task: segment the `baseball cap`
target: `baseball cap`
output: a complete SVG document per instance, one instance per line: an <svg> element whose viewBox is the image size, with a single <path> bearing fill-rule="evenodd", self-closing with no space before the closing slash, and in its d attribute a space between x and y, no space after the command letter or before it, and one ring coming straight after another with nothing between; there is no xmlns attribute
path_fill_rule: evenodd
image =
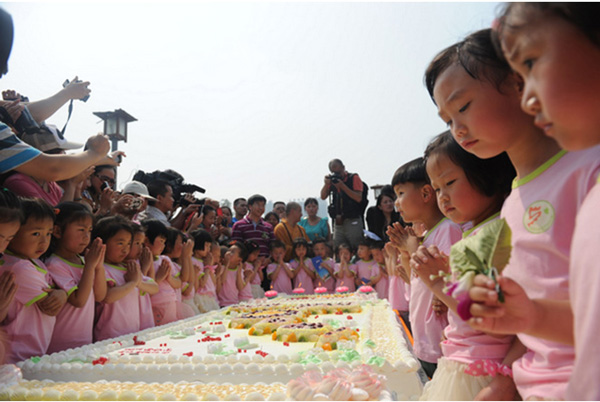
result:
<svg viewBox="0 0 600 402"><path fill-rule="evenodd" d="M136 194L150 200L156 200L156 198L150 196L146 185L138 181L131 181L125 185L122 191L123 194Z"/></svg>
<svg viewBox="0 0 600 402"><path fill-rule="evenodd" d="M20 135L20 139L24 142L43 152L57 149L66 150L74 150L83 147L83 144L69 141L62 135L56 126L48 124L41 126L39 130L33 133L25 133Z"/></svg>

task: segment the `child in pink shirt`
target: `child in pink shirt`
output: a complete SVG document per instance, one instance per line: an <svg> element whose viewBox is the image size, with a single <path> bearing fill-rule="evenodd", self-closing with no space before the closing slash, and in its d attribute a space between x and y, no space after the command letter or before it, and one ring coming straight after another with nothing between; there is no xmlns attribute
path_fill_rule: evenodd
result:
<svg viewBox="0 0 600 402"><path fill-rule="evenodd" d="M444 331L446 339L441 343L443 356L438 362L438 368L431 381L426 384L422 398L426 400L434 400L446 398L450 400L473 400L489 385L498 372L510 381L510 367L505 364L504 360L514 340L514 336L493 336L473 329L457 315L458 301L444 291L445 283L438 275L439 271L450 272L447 260L435 245L428 248L421 246L411 259L411 270L417 274L422 282L449 308L448 317L449 324ZM472 236L488 223L498 219L501 206L510 189L515 172L506 154L484 160L480 159L461 148L448 131L434 138L425 151L426 167L431 184L437 195L438 207L455 223L461 225L471 222L471 227L462 237Z"/></svg>
<svg viewBox="0 0 600 402"><path fill-rule="evenodd" d="M245 280L250 282L251 294L252 298L260 299L264 297L264 291L261 285L263 278L263 265L264 258L260 257L260 249L258 244L251 240L244 242L248 252L248 257L245 263Z"/></svg>
<svg viewBox="0 0 600 402"><path fill-rule="evenodd" d="M409 312L409 301L408 296L411 292L409 287L410 281L405 269L401 265L400 257L397 249L392 243L388 242L384 248L384 254L386 267L388 271L388 277L389 281L388 288L388 299L392 308L397 311L402 318L404 322L410 330Z"/></svg>
<svg viewBox="0 0 600 402"><path fill-rule="evenodd" d="M405 223L422 223L427 230L422 241L423 246L435 245L442 251L449 254L450 246L461 238L462 234L460 227L445 218L438 207L436 197L426 172L423 158L418 158L405 164L396 170L392 180L392 185L397 196L396 206ZM402 265L410 279L410 318L414 341L414 353L420 361L427 375L432 377L437 367L437 361L442 355L440 343L443 339L443 329L448 325L447 314L435 312L432 308L434 295L415 273L411 272L409 264L410 254L416 251L419 243L417 237L412 233L412 229L405 229L397 221L387 232L391 241L401 252Z"/></svg>
<svg viewBox="0 0 600 402"><path fill-rule="evenodd" d="M139 291L145 292L151 295L158 292L158 285L152 281L144 282L140 265L134 261L124 262L129 253L133 236L133 230L130 222L118 215L100 219L95 226L92 234L93 238L100 237L106 245L104 265L108 289L107 294L100 308L98 320L94 332L94 337L96 341L113 338L140 330L140 322Z"/></svg>
<svg viewBox="0 0 600 402"><path fill-rule="evenodd" d="M343 243L338 246L337 252L340 262L335 265L334 270L336 281L335 287L347 287L349 292L353 292L356 290L357 270L356 265L350 263L352 256L352 249L347 243Z"/></svg>
<svg viewBox="0 0 600 402"><path fill-rule="evenodd" d="M246 255L246 249L242 243L235 241L233 241L225 255L224 269L217 281L217 290L221 306L227 306L239 303L240 300L239 295L245 284L242 278L243 268L243 260Z"/></svg>
<svg viewBox="0 0 600 402"><path fill-rule="evenodd" d="M316 277L313 283L315 288L320 287L324 287L328 289L328 293L335 293L335 280L334 275L335 261L331 258L327 256L328 249L324 238L318 238L313 241L313 251L316 257L321 257L322 261L320 267L328 271L326 275L323 279L317 271Z"/></svg>
<svg viewBox="0 0 600 402"><path fill-rule="evenodd" d="M377 262L373 260L371 250L369 246L370 242L366 239L363 239L359 244L357 251L357 255L359 259L356 263L357 273L356 285L359 287L364 285L367 286L371 286L374 288L381 278L381 274Z"/></svg>
<svg viewBox="0 0 600 402"><path fill-rule="evenodd" d="M510 64L524 79L522 107L527 113L535 116L548 134L557 139L562 148L571 151L589 150L598 156L600 140L600 123L597 117L600 83L596 72L600 57L600 48L594 39L598 34L598 26L587 21L595 21L598 16L597 4L584 3L542 3L534 5L525 3L506 6L498 33L504 52L513 54L515 48L521 48L523 56L510 59ZM563 297L546 296L537 291L533 295L526 284L502 277L499 282L506 296L504 304L498 304L497 297L489 289L494 286L484 277L475 277L475 283L480 283L470 293L472 299L485 304L485 310L472 305L473 314L487 317L470 320L478 327L506 332L521 332L564 343L575 344L575 360L572 375L560 369L554 379L568 379L568 386L564 398L571 400L600 400L600 387L598 381L600 374L598 334L600 327L596 312L600 279L596 249L600 238L598 208L600 197L600 188L597 181L581 203L581 197L587 186L588 174L580 165L572 174L571 193L559 187L563 193L554 196L566 199L560 204L578 210L569 253L569 301ZM547 187L555 187L553 167L547 167L534 181L547 181ZM556 217L552 226L561 226L572 211L556 210ZM552 250L561 240L552 239L544 248L564 255L564 250ZM542 384L548 389L553 388L551 373L545 373ZM546 233L560 237L568 237L558 229L548 229ZM572 152L573 157L579 156L588 160L587 154ZM557 282L564 291L564 276ZM559 172L560 181L566 180ZM528 59L533 52L536 58ZM574 315L574 331L572 325Z"/></svg>
<svg viewBox="0 0 600 402"><path fill-rule="evenodd" d="M203 229L198 229L191 233L194 240L194 247L192 260L193 264L199 269L199 275L197 276L196 289L194 301L200 312L206 312L218 309L219 305L217 297L216 278L216 272L215 274L216 265L212 265L213 256L212 251L213 241L209 232ZM204 264L205 260L208 264Z"/></svg>
<svg viewBox="0 0 600 402"><path fill-rule="evenodd" d="M106 295L107 288L103 265L105 249L101 239L95 239L85 253L85 260L82 255L90 241L93 215L85 205L73 202L64 202L57 206L58 212L55 223L51 248L53 252L50 258L46 260L47 269L57 286L67 292L68 298L66 304L57 316L53 334L47 353L52 353L93 343L93 326L95 302L101 302Z"/></svg>
<svg viewBox="0 0 600 402"><path fill-rule="evenodd" d="M152 253L148 247L144 246L145 242L145 234L142 226L136 223L132 223L132 227L134 235L128 256L124 262L132 261L139 264L142 275L142 280L146 282L153 281L154 270ZM152 308L152 304L151 297L148 293L139 291L139 298L140 330L155 327L154 315Z"/></svg>
<svg viewBox="0 0 600 402"><path fill-rule="evenodd" d="M267 270L267 274L271 282L271 288L279 293L291 295L292 293L292 281L294 274L289 264L284 262L285 250L285 244L279 240L272 241L270 246L271 252L271 257L274 263L268 265Z"/></svg>
<svg viewBox="0 0 600 402"><path fill-rule="evenodd" d="M182 231L169 226L167 239L163 253L171 259L172 271L172 275L180 280L183 286L175 289L176 295L177 319L182 319L191 317L196 315L190 306L182 302L182 288L188 281L192 268L193 241L189 239L184 242L185 236Z"/></svg>
<svg viewBox="0 0 600 402"><path fill-rule="evenodd" d="M14 297L8 306L6 317L2 323L2 327L6 332L9 344L9 353L6 359L8 363L15 363L28 358L45 354L49 345L56 320L55 316L60 312L67 299L66 291L58 289L52 289L52 282L45 266L38 258L48 249L55 218L54 211L45 201L38 199L24 199L21 203L25 221L9 244L5 255L0 260L0 274L7 272L13 273L17 287Z"/></svg>
<svg viewBox="0 0 600 402"><path fill-rule="evenodd" d="M381 241L373 241L369 246L374 261L377 263L380 275L380 277L375 286L379 298L384 299L388 298L389 287L388 274L386 267L385 259L383 251L384 243Z"/></svg>
<svg viewBox="0 0 600 402"><path fill-rule="evenodd" d="M294 288L301 288L305 289L305 294L314 294L313 282L316 276L315 269L310 258L306 257L308 250L308 242L303 238L298 238L293 241L292 255L294 259L290 261L289 264L294 273L294 277L293 282Z"/></svg>
<svg viewBox="0 0 600 402"><path fill-rule="evenodd" d="M155 219L143 220L142 226L145 232L145 246L150 249L153 259L153 275L150 275L159 286L159 291L151 296L152 309L154 320L156 326L164 325L177 320L176 289L181 288L181 280L172 274L172 263L169 257L162 255L168 235L168 229L163 223Z"/></svg>

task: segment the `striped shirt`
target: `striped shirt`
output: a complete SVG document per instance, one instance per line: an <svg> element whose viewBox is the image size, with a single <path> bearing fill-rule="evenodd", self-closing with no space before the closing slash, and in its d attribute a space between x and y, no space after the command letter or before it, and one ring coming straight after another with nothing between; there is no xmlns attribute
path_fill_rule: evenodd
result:
<svg viewBox="0 0 600 402"><path fill-rule="evenodd" d="M4 173L14 169L31 160L38 156L41 152L19 140L9 127L2 123L0 123L0 173Z"/></svg>
<svg viewBox="0 0 600 402"><path fill-rule="evenodd" d="M269 244L275 239L272 226L262 218L256 223L250 220L248 216L233 224L232 236L232 240L235 240L243 242L251 240L257 243L260 247L260 256L269 257Z"/></svg>

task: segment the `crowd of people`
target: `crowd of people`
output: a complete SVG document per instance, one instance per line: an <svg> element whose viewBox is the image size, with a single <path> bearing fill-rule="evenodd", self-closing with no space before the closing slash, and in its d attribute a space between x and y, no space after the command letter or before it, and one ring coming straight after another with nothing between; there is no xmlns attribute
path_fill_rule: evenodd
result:
<svg viewBox="0 0 600 402"><path fill-rule="evenodd" d="M434 137L421 156L400 165L371 208L366 209L367 186L356 173L349 173L340 159L332 159L319 198L330 200L329 219L319 217L317 198L307 198L304 204L278 201L265 215L266 198L258 194L234 200L233 209L212 199L182 193L168 180L131 181L120 191L114 190L118 154L108 154L108 143L101 134L90 138L83 153L64 155L75 146L54 131L44 132L43 148L19 131L18 116L28 108L36 120L53 113L68 100L89 95L89 82L74 82L49 99L26 104L19 98L2 102L3 120L11 126L0 124L0 172L6 173L0 196L0 323L5 334L0 357L11 363L182 319L264 295L270 289L289 294L298 287L311 295L318 286L331 294L339 287L373 286L379 298L386 298L412 331L414 351L428 377L422 400L600 399L600 347L594 338L600 329L594 308L600 280L594 249L599 240L600 154L600 78L595 70L600 63L599 7L597 3L508 3L492 28L475 32L439 53L425 71L425 84L440 116L450 129ZM441 273L455 274L447 259L452 245L502 218L511 229L511 258L498 279L473 274L465 288L468 298L459 301L447 291ZM6 72L12 41L12 19L0 10L2 72Z"/></svg>

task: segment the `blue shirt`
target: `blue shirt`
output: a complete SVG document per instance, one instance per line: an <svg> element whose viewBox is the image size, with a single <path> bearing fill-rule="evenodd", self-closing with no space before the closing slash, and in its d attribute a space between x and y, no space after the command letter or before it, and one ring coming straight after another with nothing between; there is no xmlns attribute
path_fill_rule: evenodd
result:
<svg viewBox="0 0 600 402"><path fill-rule="evenodd" d="M4 173L14 169L35 158L42 152L21 141L12 131L9 127L2 123L0 123L0 173Z"/></svg>
<svg viewBox="0 0 600 402"><path fill-rule="evenodd" d="M325 239L327 238L329 231L328 229L327 218L322 218L317 224L313 226L309 225L307 217L303 217L298 224L304 228L310 240L313 241L318 237Z"/></svg>

